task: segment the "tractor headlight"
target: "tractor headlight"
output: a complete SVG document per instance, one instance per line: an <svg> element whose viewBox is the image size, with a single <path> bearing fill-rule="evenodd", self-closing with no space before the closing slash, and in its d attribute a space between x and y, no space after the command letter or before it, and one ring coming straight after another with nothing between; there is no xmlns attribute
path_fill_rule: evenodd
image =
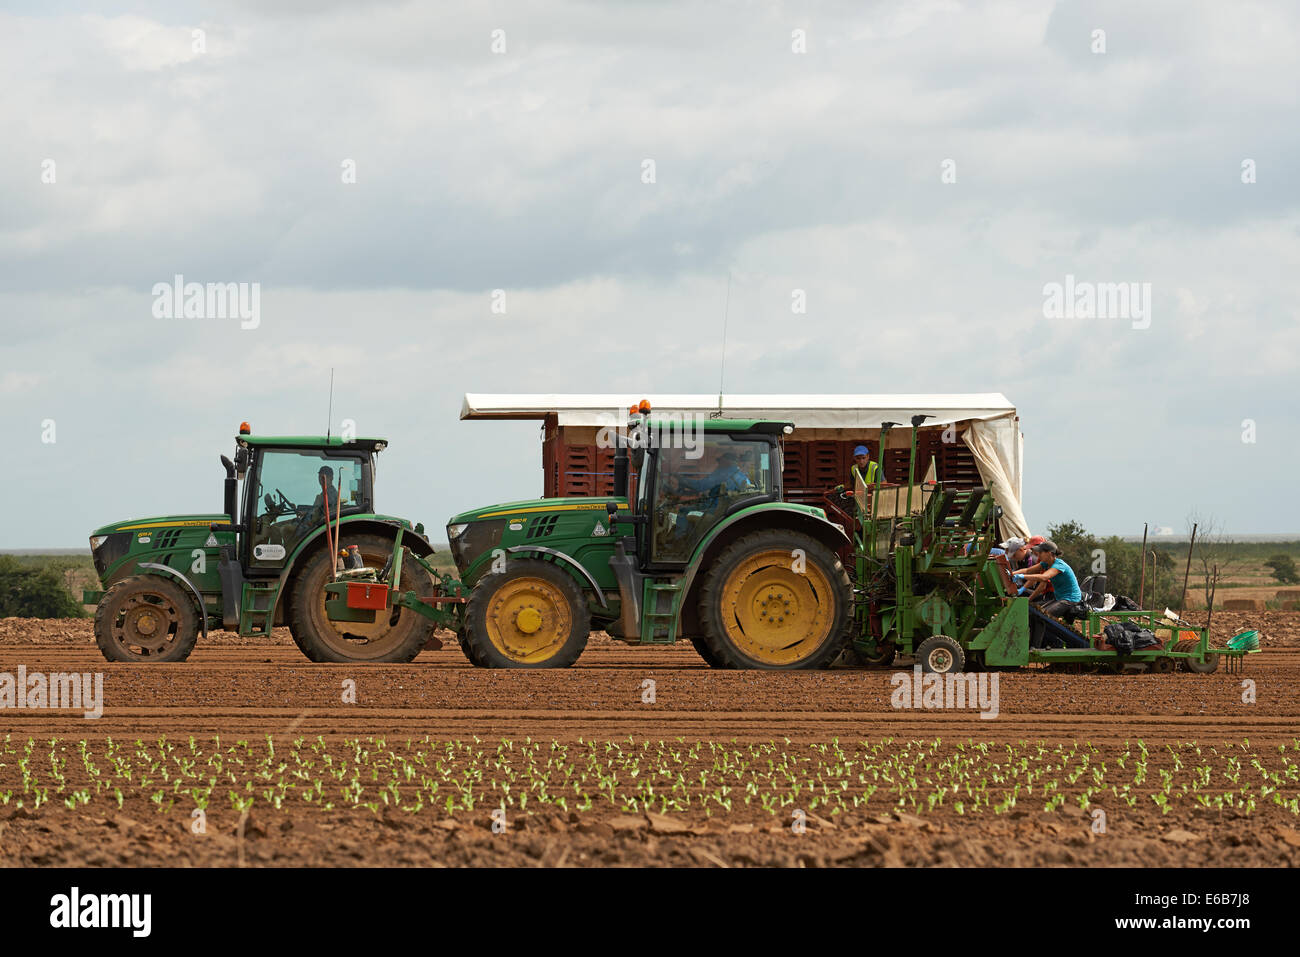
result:
<svg viewBox="0 0 1300 957"><path fill-rule="evenodd" d="M106 535L93 536L89 538L93 562L97 573L102 580L104 576L115 563L127 555L131 546L132 536L131 532L117 532Z"/></svg>
<svg viewBox="0 0 1300 957"><path fill-rule="evenodd" d="M448 527L449 545L458 570L463 575L468 567L483 554L499 546L502 539L506 523L505 519L479 521Z"/></svg>

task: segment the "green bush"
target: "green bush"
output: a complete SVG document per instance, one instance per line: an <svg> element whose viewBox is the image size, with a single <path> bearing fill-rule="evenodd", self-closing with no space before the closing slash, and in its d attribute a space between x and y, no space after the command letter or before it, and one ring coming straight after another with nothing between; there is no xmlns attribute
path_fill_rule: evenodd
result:
<svg viewBox="0 0 1300 957"><path fill-rule="evenodd" d="M1300 583L1300 572L1297 568L1295 561L1289 556L1284 554L1277 554L1263 563L1272 570L1272 577L1282 584L1293 584Z"/></svg>
<svg viewBox="0 0 1300 957"><path fill-rule="evenodd" d="M52 567L27 567L11 556L0 555L0 617L69 618L85 617L84 610L67 589L58 570Z"/></svg>

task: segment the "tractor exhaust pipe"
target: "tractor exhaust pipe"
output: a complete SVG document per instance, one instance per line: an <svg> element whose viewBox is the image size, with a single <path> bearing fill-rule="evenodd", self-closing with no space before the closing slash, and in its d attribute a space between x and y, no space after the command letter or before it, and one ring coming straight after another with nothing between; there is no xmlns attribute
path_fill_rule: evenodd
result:
<svg viewBox="0 0 1300 957"><path fill-rule="evenodd" d="M228 515L230 524L238 524L236 513L236 496L237 483L235 466L229 458L221 455L221 462L227 472L224 482L224 488L223 511Z"/></svg>
<svg viewBox="0 0 1300 957"><path fill-rule="evenodd" d="M616 440L616 449L614 457L614 484L613 493L615 497L627 498L629 489L629 453L625 441L619 436Z"/></svg>

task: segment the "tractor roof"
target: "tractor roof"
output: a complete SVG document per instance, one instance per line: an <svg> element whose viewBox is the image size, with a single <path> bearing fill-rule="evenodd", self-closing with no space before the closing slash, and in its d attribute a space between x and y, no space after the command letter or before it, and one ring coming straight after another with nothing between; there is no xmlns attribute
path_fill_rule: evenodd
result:
<svg viewBox="0 0 1300 957"><path fill-rule="evenodd" d="M358 437L345 441L341 436L268 436L241 434L236 436L238 442L249 446L293 448L305 448L354 449L373 452L387 448L387 440L383 438L368 438Z"/></svg>
<svg viewBox="0 0 1300 957"><path fill-rule="evenodd" d="M716 432L770 434L783 432L787 426L792 426L791 422L755 419L707 418L696 420L704 432ZM684 420L682 416L660 416L652 414L648 418L648 424L655 428L681 427L685 420L695 424L691 419Z"/></svg>

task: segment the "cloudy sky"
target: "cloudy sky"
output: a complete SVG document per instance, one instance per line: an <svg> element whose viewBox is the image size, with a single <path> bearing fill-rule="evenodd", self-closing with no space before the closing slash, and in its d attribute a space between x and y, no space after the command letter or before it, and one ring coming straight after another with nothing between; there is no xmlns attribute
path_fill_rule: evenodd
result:
<svg viewBox="0 0 1300 957"><path fill-rule="evenodd" d="M324 431L330 367L336 370L335 418L392 440L379 471L382 508L436 526L463 508L541 493L537 425L458 421L464 392L715 392L728 273L732 278L725 388L735 392L1004 392L1020 409L1026 449L1025 512L1033 528L1072 518L1099 532L1140 533L1143 521L1182 529L1189 512L1215 516L1236 534L1295 532L1300 324L1300 8L1285 2L592 2L360 3L263 0L238 3L9 3L0 15L0 431L9 450L0 481L0 548L79 546L94 526L122 518L220 508L222 455L242 419L268 434ZM259 321L156 316L155 283L260 283ZM1045 285L1074 282L1150 284L1149 315L1045 316ZM805 290L807 313L792 314L792 291Z"/></svg>

